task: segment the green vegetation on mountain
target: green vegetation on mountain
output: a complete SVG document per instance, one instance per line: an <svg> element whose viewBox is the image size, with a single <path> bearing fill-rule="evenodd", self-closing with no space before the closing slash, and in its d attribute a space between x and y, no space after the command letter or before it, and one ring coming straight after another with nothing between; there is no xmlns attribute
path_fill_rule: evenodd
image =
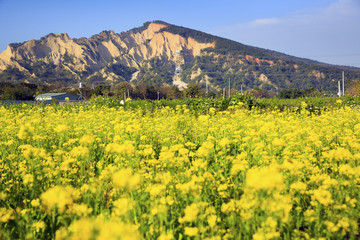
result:
<svg viewBox="0 0 360 240"><path fill-rule="evenodd" d="M324 93L337 94L337 82L342 78L342 71L345 71L346 84L360 79L360 68L337 66L320 63L312 60L299 58L273 51L250 46L195 30L184 27L172 25L162 21L146 22L143 26L118 34L111 31L104 31L89 38L71 39L65 34L50 34L29 44L21 43L10 45L13 53L12 64L0 71L0 82L16 83L24 81L38 83L58 83L62 86L74 84L80 81L90 84L109 84L114 85L125 81L135 85L143 84L157 88L172 85L175 69L175 53L181 48L181 55L183 59L181 80L186 83L196 83L204 89L207 83L210 90L216 92L230 85L232 89L248 91L256 89L280 93L282 89L296 89L300 91L307 89L315 89L320 90ZM196 47L200 50L195 54L194 46L189 45L189 38L195 39L198 43ZM59 49L60 44L66 51ZM25 46L35 46L30 48Z"/></svg>
<svg viewBox="0 0 360 240"><path fill-rule="evenodd" d="M20 80L24 78L25 76L19 69L14 67L8 66L5 70L0 73L0 82L15 82Z"/></svg>
<svg viewBox="0 0 360 240"><path fill-rule="evenodd" d="M144 62L143 66L140 70L134 83L143 83L154 86L158 87L167 84L171 85L173 80L175 64L171 62L165 62L158 58L154 58L152 59Z"/></svg>

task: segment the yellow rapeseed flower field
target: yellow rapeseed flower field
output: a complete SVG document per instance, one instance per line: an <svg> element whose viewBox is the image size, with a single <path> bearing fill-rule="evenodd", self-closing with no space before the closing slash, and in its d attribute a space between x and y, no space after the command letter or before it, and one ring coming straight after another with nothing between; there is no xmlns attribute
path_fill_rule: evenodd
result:
<svg viewBox="0 0 360 240"><path fill-rule="evenodd" d="M0 107L0 239L218 239L358 239L360 218L360 109L344 107L338 102L339 107L323 111L317 116L305 112L245 110L241 103L221 112L211 107L208 113L195 114L184 105L180 105L173 109L169 107L160 107L152 111L88 105L40 106L27 105Z"/></svg>

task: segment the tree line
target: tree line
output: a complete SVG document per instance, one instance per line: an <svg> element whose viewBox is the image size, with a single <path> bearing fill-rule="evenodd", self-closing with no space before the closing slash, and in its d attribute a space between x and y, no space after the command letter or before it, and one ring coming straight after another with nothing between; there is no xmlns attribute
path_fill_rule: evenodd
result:
<svg viewBox="0 0 360 240"><path fill-rule="evenodd" d="M126 81L124 81L117 84L111 85L106 84L90 85L83 84L82 92L85 99L89 99L93 96L107 96L122 99L129 97L133 99L147 99L151 100L162 99L200 98L215 98L238 94L241 93L234 89L230 90L226 88L219 91L213 90L206 92L203 86L202 86L197 83L189 83L188 87L181 92L176 86L168 86L156 87L142 83L134 85ZM40 85L33 83L21 82L16 84L7 82L0 82L0 100L34 100L35 96L42 93L55 92L62 92L77 95L81 95L78 86L66 87L62 84L58 82L52 84ZM244 94L250 95L255 98L272 98L274 97L286 99L291 99L305 97L319 97L324 96L323 91L312 88L302 90L291 88L293 89L282 89L277 93L271 90L257 89L247 90ZM360 85L359 81L352 81L346 91L346 95L353 96L360 96Z"/></svg>

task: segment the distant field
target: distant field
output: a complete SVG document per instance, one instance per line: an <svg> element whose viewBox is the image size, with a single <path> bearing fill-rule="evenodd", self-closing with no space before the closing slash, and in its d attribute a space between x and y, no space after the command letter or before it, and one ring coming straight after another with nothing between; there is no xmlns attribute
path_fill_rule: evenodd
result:
<svg viewBox="0 0 360 240"><path fill-rule="evenodd" d="M111 98L99 98L83 104L67 105L0 105L0 239L255 239L359 239L360 200L360 109L356 98L331 98L287 100L255 100L245 96L222 100L130 101L123 103Z"/></svg>

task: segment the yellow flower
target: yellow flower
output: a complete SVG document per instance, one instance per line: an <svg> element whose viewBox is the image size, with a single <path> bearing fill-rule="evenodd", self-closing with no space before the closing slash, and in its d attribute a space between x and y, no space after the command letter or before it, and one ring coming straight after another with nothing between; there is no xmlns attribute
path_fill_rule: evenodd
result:
<svg viewBox="0 0 360 240"><path fill-rule="evenodd" d="M215 215L209 215L207 219L207 221L210 227L213 228L216 224L217 216Z"/></svg>
<svg viewBox="0 0 360 240"><path fill-rule="evenodd" d="M197 220L197 215L198 215L200 210L197 204L193 203L185 208L184 212L185 214L183 218L179 218L179 222L181 223L188 222L193 222Z"/></svg>
<svg viewBox="0 0 360 240"><path fill-rule="evenodd" d="M284 186L283 175L274 167L269 166L271 167L253 168L249 170L248 171L246 177L246 182L247 186L249 189L258 190L276 190L280 191L284 189L285 185Z"/></svg>
<svg viewBox="0 0 360 240"><path fill-rule="evenodd" d="M341 105L342 104L342 100L341 99L337 99L336 102L336 104Z"/></svg>
<svg viewBox="0 0 360 240"><path fill-rule="evenodd" d="M189 236L190 237L197 236L199 231L200 230L196 227L186 227L184 228L185 232L184 230L185 235Z"/></svg>
<svg viewBox="0 0 360 240"><path fill-rule="evenodd" d="M25 124L20 126L20 128L17 136L18 136L19 139L26 139L30 137L33 133L35 129L36 128L29 123L27 123Z"/></svg>
<svg viewBox="0 0 360 240"><path fill-rule="evenodd" d="M89 149L87 147L81 146L77 146L79 147L74 147L70 152L70 154L71 156L76 158L77 157L87 157L89 154Z"/></svg>
<svg viewBox="0 0 360 240"><path fill-rule="evenodd" d="M276 147L282 147L286 146L286 143L284 139L282 138L276 138L272 141L272 145Z"/></svg>
<svg viewBox="0 0 360 240"><path fill-rule="evenodd" d="M42 221L38 221L40 222L36 222L31 226L36 229L34 230L37 232L39 232L45 228L45 223Z"/></svg>
<svg viewBox="0 0 360 240"><path fill-rule="evenodd" d="M119 198L119 199L113 202L113 206L114 206L112 214L115 216L120 216L126 214L128 210L129 211L133 209L135 204L132 199L128 198Z"/></svg>
<svg viewBox="0 0 360 240"><path fill-rule="evenodd" d="M14 219L13 212L13 210L12 209L0 208L0 223L5 223L12 219Z"/></svg>
<svg viewBox="0 0 360 240"><path fill-rule="evenodd" d="M60 125L57 125L54 129L55 132L59 133L67 131L69 128L67 125L63 124L58 124Z"/></svg>
<svg viewBox="0 0 360 240"><path fill-rule="evenodd" d="M25 174L23 177L23 183L26 185L32 185L32 184L34 180L34 178L32 174Z"/></svg>
<svg viewBox="0 0 360 240"><path fill-rule="evenodd" d="M305 183L301 182L296 182L292 184L291 184L290 188L291 190L296 192L305 193L307 186Z"/></svg>
<svg viewBox="0 0 360 240"><path fill-rule="evenodd" d="M148 192L149 192L151 197L154 198L163 194L165 189L166 189L166 186L163 184L152 184L154 185L149 185L146 190Z"/></svg>
<svg viewBox="0 0 360 240"><path fill-rule="evenodd" d="M37 197L37 199L33 199L31 202L31 204L33 207L37 207L40 206L40 201Z"/></svg>
<svg viewBox="0 0 360 240"><path fill-rule="evenodd" d="M331 194L328 190L320 188L312 191L312 199L317 201L321 204L325 206L327 206L333 203L333 200L331 199L332 195Z"/></svg>
<svg viewBox="0 0 360 240"><path fill-rule="evenodd" d="M0 200L5 200L6 199L8 195L6 193L2 192L0 192Z"/></svg>
<svg viewBox="0 0 360 240"><path fill-rule="evenodd" d="M221 212L225 213L226 214L230 213L231 212L235 211L237 203L237 201L233 199L232 199L227 203L224 202L221 207Z"/></svg>
<svg viewBox="0 0 360 240"><path fill-rule="evenodd" d="M337 232L339 229L340 228L333 223L333 222L328 221L324 221L324 223L329 231L333 232Z"/></svg>
<svg viewBox="0 0 360 240"><path fill-rule="evenodd" d="M151 211L152 214L155 215L162 214L166 214L168 209L166 205L160 204L161 205L156 205L152 206Z"/></svg>
<svg viewBox="0 0 360 240"><path fill-rule="evenodd" d="M352 160L353 156L349 150L345 148L341 147L338 148L334 149L333 149L327 152L325 152L323 153L324 157L330 159L334 159L338 161Z"/></svg>
<svg viewBox="0 0 360 240"><path fill-rule="evenodd" d="M119 218L115 217L110 218L106 218L102 215L97 216L99 217L93 218L83 218L76 220L71 223L69 227L65 228L65 227L59 229L56 233L56 239L80 239L85 240L96 239L117 240L115 239L128 240L135 240L140 239L140 235L136 226L122 222Z"/></svg>
<svg viewBox="0 0 360 240"><path fill-rule="evenodd" d="M66 210L67 206L72 205L73 201L71 193L71 189L60 186L56 186L54 187L49 189L45 192L41 194L41 202L43 207L44 207L47 212L51 212L53 208L57 208L60 213L62 213Z"/></svg>
<svg viewBox="0 0 360 240"><path fill-rule="evenodd" d="M79 143L86 146L90 145L95 141L95 137L91 135L85 135L81 137L79 141Z"/></svg>
<svg viewBox="0 0 360 240"><path fill-rule="evenodd" d="M209 114L211 115L215 114L216 110L215 108L211 107L209 109Z"/></svg>
<svg viewBox="0 0 360 240"><path fill-rule="evenodd" d="M196 155L199 157L207 157L214 148L214 144L211 142L207 142L209 141L205 142L204 142L201 147L197 150Z"/></svg>
<svg viewBox="0 0 360 240"><path fill-rule="evenodd" d="M78 204L76 203L71 206L71 213L72 213L78 216L85 217L92 213L92 208L90 208L85 204L84 203Z"/></svg>
<svg viewBox="0 0 360 240"><path fill-rule="evenodd" d="M231 175L235 175L239 173L240 172L247 170L249 166L248 165L248 161L246 160L247 156L247 154L246 152L242 152L237 156L235 160L233 160L233 164L230 171Z"/></svg>
<svg viewBox="0 0 360 240"><path fill-rule="evenodd" d="M162 233L157 240L172 240L174 239L174 235L171 233Z"/></svg>
<svg viewBox="0 0 360 240"><path fill-rule="evenodd" d="M226 138L221 139L219 143L219 145L221 148L225 148L224 149L229 147L231 143L231 139L230 141L229 139L225 137Z"/></svg>
<svg viewBox="0 0 360 240"><path fill-rule="evenodd" d="M149 148L145 148L143 151L143 156L146 156L144 157L149 156L150 156L154 154L154 152L152 148L150 146Z"/></svg>
<svg viewBox="0 0 360 240"><path fill-rule="evenodd" d="M141 184L141 178L139 174L132 174L132 170L129 168L124 168L126 169L122 169L114 173L112 177L113 179L112 181L115 187L122 189L127 187L130 191L131 190L137 187Z"/></svg>
<svg viewBox="0 0 360 240"><path fill-rule="evenodd" d="M126 141L122 144L113 143L109 143L105 148L105 151L111 153L116 153L124 155L130 155L134 153L135 152L135 148L132 141Z"/></svg>

